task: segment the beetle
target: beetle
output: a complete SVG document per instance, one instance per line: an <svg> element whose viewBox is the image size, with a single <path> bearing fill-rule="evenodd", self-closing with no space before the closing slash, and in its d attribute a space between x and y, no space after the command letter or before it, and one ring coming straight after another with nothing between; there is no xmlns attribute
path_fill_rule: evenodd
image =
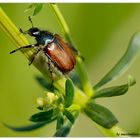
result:
<svg viewBox="0 0 140 140"><path fill-rule="evenodd" d="M68 73L73 70L74 67L76 63L76 55L78 55L78 51L73 47L71 46L62 39L58 34L54 34L50 32L45 30L41 30L38 28L33 26L33 23L31 17L28 17L28 18L31 23L32 27L26 31L23 31L21 28L20 31L21 33L30 35L30 36L35 38L36 42L35 44L32 44L18 48L10 52L10 54L14 53L19 50L27 48L34 48L37 50L35 54L29 64L30 65L32 64L37 54L41 51L43 51L43 52L48 59L49 59L51 63L53 63L55 67L57 67L58 70L64 74ZM52 71L50 68L50 72L52 73Z"/></svg>

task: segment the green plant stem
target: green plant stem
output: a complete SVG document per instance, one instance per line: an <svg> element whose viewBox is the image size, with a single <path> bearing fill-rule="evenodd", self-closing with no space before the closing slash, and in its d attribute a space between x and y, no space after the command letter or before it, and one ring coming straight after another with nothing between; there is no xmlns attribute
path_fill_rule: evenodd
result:
<svg viewBox="0 0 140 140"><path fill-rule="evenodd" d="M17 28L15 26L9 19L8 17L0 7L0 27L5 33L6 31L6 33L13 43L18 47L22 46L23 45L29 45L28 41L27 41L23 35L24 34L21 34ZM24 53L24 56L25 54L28 59L30 58L28 57L32 55L32 51L28 50L28 52Z"/></svg>
<svg viewBox="0 0 140 140"><path fill-rule="evenodd" d="M18 29L12 22L5 13L0 6L0 28L11 40L15 45L17 47L25 46L29 44L28 41L23 34L20 33ZM89 98L79 89L76 86L75 88L75 92L74 103L78 105L82 108L84 107ZM98 124L97 126L99 129L108 136L116 136L117 132L123 133L120 127L116 125L114 129L114 127L111 129L105 130L107 129L101 128ZM64 77L59 79L54 82L54 85L63 92L64 91L64 87L66 79ZM33 63L36 68L47 78L48 78L47 71L38 63ZM34 54L34 50L30 50L30 49L26 51L22 51L22 52L29 60L31 59L33 54Z"/></svg>
<svg viewBox="0 0 140 140"><path fill-rule="evenodd" d="M18 48L22 46L25 46L29 44L28 41L24 35L20 33L18 29L12 22L5 13L0 6L0 29L3 30L6 34L11 40L15 45ZM74 103L79 105L79 106L83 107L88 100L88 98L81 90L76 87L75 88L75 94ZM57 88L63 92L64 92L65 88L65 83L66 79L67 78L64 77L60 78L56 80L55 79L54 85ZM46 77L49 81L48 76L48 70L43 67L43 65L38 62L39 63L34 62L33 65ZM23 51L22 52L30 61L32 58L33 53L34 55L34 50L33 50L27 49L29 50Z"/></svg>
<svg viewBox="0 0 140 140"><path fill-rule="evenodd" d="M81 79L81 81L83 88L84 91L89 97L94 96L94 92L92 88L91 83L89 81L88 77L87 72L82 61L80 57L77 57L77 70ZM49 4L49 5L53 11L55 15L57 18L59 24L65 37L69 43L73 46L75 46L74 42L72 40L71 36L70 31L66 22L61 12L56 4Z"/></svg>
<svg viewBox="0 0 140 140"><path fill-rule="evenodd" d="M94 97L94 91L88 78L86 69L84 65L83 60L79 57L77 57L77 69L78 73L81 78L81 82L83 87L84 92L90 97Z"/></svg>
<svg viewBox="0 0 140 140"><path fill-rule="evenodd" d="M65 37L67 40L71 45L74 44L71 37L70 36L70 31L64 18L62 14L61 13L61 12L57 6L56 4L51 4L53 3L49 4L50 8L52 9L55 14L55 15L57 18L59 24L61 28L63 33L65 36Z"/></svg>

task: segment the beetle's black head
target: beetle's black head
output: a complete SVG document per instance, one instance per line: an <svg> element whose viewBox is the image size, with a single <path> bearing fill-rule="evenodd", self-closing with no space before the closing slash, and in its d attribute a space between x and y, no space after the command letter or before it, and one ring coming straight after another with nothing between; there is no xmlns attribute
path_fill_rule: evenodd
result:
<svg viewBox="0 0 140 140"><path fill-rule="evenodd" d="M37 27L33 27L28 30L28 34L31 36L37 37L40 33L40 29L37 28Z"/></svg>

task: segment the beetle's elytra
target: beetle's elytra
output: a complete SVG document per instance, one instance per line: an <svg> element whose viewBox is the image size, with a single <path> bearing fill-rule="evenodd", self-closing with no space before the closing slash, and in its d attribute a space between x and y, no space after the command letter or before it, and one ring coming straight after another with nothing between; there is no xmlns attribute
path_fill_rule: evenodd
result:
<svg viewBox="0 0 140 140"><path fill-rule="evenodd" d="M33 26L33 24L31 19L29 16L29 21L31 22L32 26L33 27L24 32L20 29L20 32L24 34L28 34L33 37L35 37L36 43L37 44L33 44L26 46L24 46L12 51L12 52L9 53L13 53L17 51L18 50L28 48L35 48L37 51L33 58L29 64L30 65L34 60L34 59L38 53L38 52L42 50L46 56L54 65L60 71L65 74L66 73L70 72L74 67L76 63L75 55L76 53L75 48L73 48L61 38L58 34L54 34L48 31L42 30L41 30L38 28Z"/></svg>

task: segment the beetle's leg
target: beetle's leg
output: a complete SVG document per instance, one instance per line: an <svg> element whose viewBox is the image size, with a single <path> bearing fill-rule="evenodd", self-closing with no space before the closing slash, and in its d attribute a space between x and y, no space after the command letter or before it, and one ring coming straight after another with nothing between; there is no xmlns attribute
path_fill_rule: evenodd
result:
<svg viewBox="0 0 140 140"><path fill-rule="evenodd" d="M20 33L23 33L24 35L24 32L21 28L19 29Z"/></svg>
<svg viewBox="0 0 140 140"><path fill-rule="evenodd" d="M51 61L48 57L48 69L51 75L52 80L53 78L53 72L50 65L51 65Z"/></svg>
<svg viewBox="0 0 140 140"><path fill-rule="evenodd" d="M85 59L80 53L80 52L73 47L71 48L75 55L81 58L83 62Z"/></svg>
<svg viewBox="0 0 140 140"><path fill-rule="evenodd" d="M10 52L10 54L14 53L19 50L27 48L33 48L39 45L37 44L31 44L33 45L29 45L18 48Z"/></svg>
<svg viewBox="0 0 140 140"><path fill-rule="evenodd" d="M75 55L81 58L83 62L85 59L76 48L71 45L68 44L68 47L69 45Z"/></svg>
<svg viewBox="0 0 140 140"><path fill-rule="evenodd" d="M54 80L53 77L53 72L50 65L51 65L51 61L49 57L48 59L48 68L50 69L48 69L50 73L52 80L50 85L50 89L52 89Z"/></svg>
<svg viewBox="0 0 140 140"><path fill-rule="evenodd" d="M71 45L69 45L73 52L77 55L79 55L79 51Z"/></svg>
<svg viewBox="0 0 140 140"><path fill-rule="evenodd" d="M53 76L53 72L50 66L51 62L55 65L57 66L57 63L53 61L49 55L45 52L44 51L45 54L48 58L48 65L49 69L48 69L50 72L52 80L50 87L51 89L53 86L54 79Z"/></svg>
<svg viewBox="0 0 140 140"><path fill-rule="evenodd" d="M19 31L23 34L28 34L28 31L23 31L20 27Z"/></svg>
<svg viewBox="0 0 140 140"><path fill-rule="evenodd" d="M36 53L34 55L29 63L29 66L32 64L36 56L39 52L41 49L38 49Z"/></svg>

